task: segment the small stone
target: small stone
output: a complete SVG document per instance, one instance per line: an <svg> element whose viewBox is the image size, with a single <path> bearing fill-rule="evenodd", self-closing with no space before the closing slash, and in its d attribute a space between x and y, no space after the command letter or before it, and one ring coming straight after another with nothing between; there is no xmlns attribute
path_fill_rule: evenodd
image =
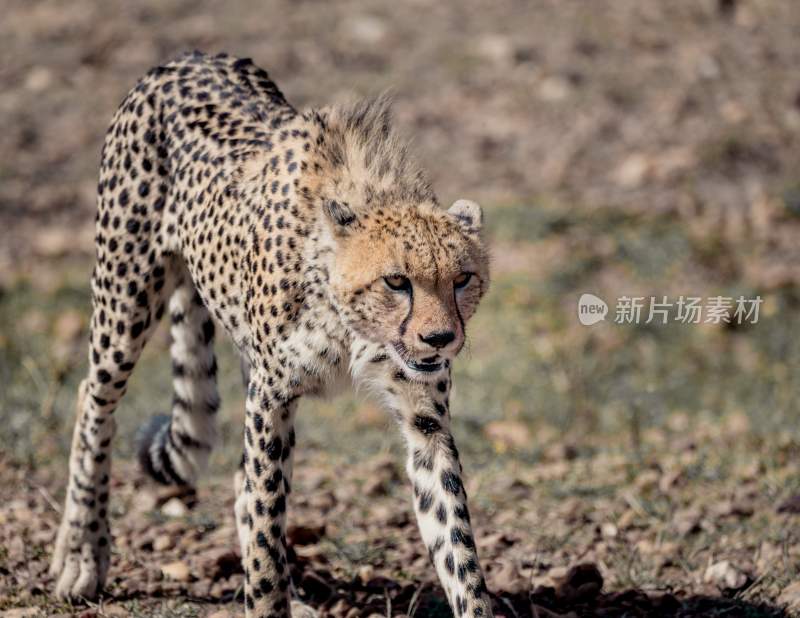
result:
<svg viewBox="0 0 800 618"><path fill-rule="evenodd" d="M618 537L619 531L616 525L610 522L605 522L600 526L601 535L605 538L609 539Z"/></svg>
<svg viewBox="0 0 800 618"><path fill-rule="evenodd" d="M658 471L653 469L647 469L638 474L634 482L637 488L641 490L647 490L655 487L659 484L660 475Z"/></svg>
<svg viewBox="0 0 800 618"><path fill-rule="evenodd" d="M189 511L184 502L179 497L172 497L161 508L161 513L169 517L185 517Z"/></svg>
<svg viewBox="0 0 800 618"><path fill-rule="evenodd" d="M347 21L349 34L357 42L369 45L374 45L379 43L383 40L387 33L387 27L382 19L369 15L362 14L360 15L354 15L351 19Z"/></svg>
<svg viewBox="0 0 800 618"><path fill-rule="evenodd" d="M161 534L154 539L153 544L153 551L165 551L173 548L175 545L174 539L169 535L165 534Z"/></svg>
<svg viewBox="0 0 800 618"><path fill-rule="evenodd" d="M565 580L568 572L568 568L563 566L559 566L550 568L547 574L546 578L549 583L555 586L562 584Z"/></svg>
<svg viewBox="0 0 800 618"><path fill-rule="evenodd" d="M71 342L81 336L84 325L84 315L76 310L65 310L57 319L53 328L53 335L61 342Z"/></svg>
<svg viewBox="0 0 800 618"><path fill-rule="evenodd" d="M546 78L540 83L538 93L539 98L547 102L558 102L564 100L571 92L572 88L567 80L559 76L551 76Z"/></svg>
<svg viewBox="0 0 800 618"><path fill-rule="evenodd" d="M377 497L386 495L388 492L387 484L384 479L376 476L372 476L366 480L362 488L364 495L371 497Z"/></svg>
<svg viewBox="0 0 800 618"><path fill-rule="evenodd" d="M743 588L748 580L747 576L734 566L727 560L723 560L709 566L706 570L703 579L704 583L710 583L715 585L722 590L737 590Z"/></svg>
<svg viewBox="0 0 800 618"><path fill-rule="evenodd" d="M800 514L800 493L789 497L780 504L777 509L777 512L781 513L796 514Z"/></svg>
<svg viewBox="0 0 800 618"><path fill-rule="evenodd" d="M308 525L293 525L289 524L287 531L287 538L292 545L309 545L318 543L325 534L325 525L312 526Z"/></svg>
<svg viewBox="0 0 800 618"><path fill-rule="evenodd" d="M358 576L360 581L365 584L373 578L375 573L374 568L370 565L362 565L358 570Z"/></svg>
<svg viewBox="0 0 800 618"><path fill-rule="evenodd" d="M161 566L161 571L164 576L175 581L182 582L188 582L192 581L192 576L188 565L182 561L176 561Z"/></svg>
<svg viewBox="0 0 800 618"><path fill-rule="evenodd" d="M39 615L39 609L36 607L29 607L25 608L16 608L3 611L0 615L3 618L24 618L31 617Z"/></svg>
<svg viewBox="0 0 800 618"><path fill-rule="evenodd" d="M796 581L788 585L780 594L778 598L778 604L785 606L785 609L791 612L796 612L800 611L800 581Z"/></svg>
<svg viewBox="0 0 800 618"><path fill-rule="evenodd" d="M637 516L636 512L632 509L627 509L619 518L617 522L618 528L624 530L632 527L636 520Z"/></svg>
<svg viewBox="0 0 800 618"><path fill-rule="evenodd" d="M584 563L570 568L565 577L563 584L557 588L556 593L557 597L561 598L571 603L587 601L596 597L602 589L603 583L603 578L596 565L589 563Z"/></svg>
<svg viewBox="0 0 800 618"><path fill-rule="evenodd" d="M241 557L235 552L226 547L217 547L206 551L200 554L193 552L197 559L198 571L200 576L209 578L213 581L226 580L236 573L243 573Z"/></svg>
<svg viewBox="0 0 800 618"><path fill-rule="evenodd" d="M643 154L637 153L627 157L617 169L614 174L614 180L620 188L631 189L636 188L642 185L646 179L650 171L651 167L650 161Z"/></svg>
<svg viewBox="0 0 800 618"><path fill-rule="evenodd" d="M36 66L27 75L24 83L25 88L35 93L43 92L49 88L53 82L53 75L51 71L45 67L40 66Z"/></svg>
<svg viewBox="0 0 800 618"><path fill-rule="evenodd" d="M516 565L511 561L503 561L498 569L494 571L490 574L491 588L516 595L525 590L527 586L527 582L522 577Z"/></svg>
<svg viewBox="0 0 800 618"><path fill-rule="evenodd" d="M702 519L703 514L699 509L693 508L687 508L674 512L672 523L680 536L686 536L698 532L701 528L700 524Z"/></svg>
<svg viewBox="0 0 800 618"><path fill-rule="evenodd" d="M489 423L484 427L484 432L487 437L492 443L497 452L504 452L510 449L520 449L529 448L533 443L533 439L529 427L525 424L519 421L513 420L497 420Z"/></svg>

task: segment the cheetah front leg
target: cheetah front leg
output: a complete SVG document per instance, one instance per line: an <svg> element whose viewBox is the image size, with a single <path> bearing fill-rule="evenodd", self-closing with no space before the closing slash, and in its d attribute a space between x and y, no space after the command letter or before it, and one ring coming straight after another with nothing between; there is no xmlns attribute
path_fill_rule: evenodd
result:
<svg viewBox="0 0 800 618"><path fill-rule="evenodd" d="M403 373L391 368L390 361L385 361L388 371L379 377L377 386L387 406L399 423L408 447L407 471L413 486L415 512L422 538L428 550L455 616L486 617L492 616L491 603L479 562L471 525L459 456L450 428L449 402L450 378L449 373L432 383L410 382ZM370 380L374 389L376 380Z"/></svg>
<svg viewBox="0 0 800 618"><path fill-rule="evenodd" d="M291 615L289 601L290 575L287 560L285 529L287 500L291 489L292 455L295 439L293 426L297 397L290 396L264 369L250 372L250 383L246 400L245 442L244 449L244 490L237 500L237 517L239 521L245 574L245 604L247 616L274 616L283 618Z"/></svg>

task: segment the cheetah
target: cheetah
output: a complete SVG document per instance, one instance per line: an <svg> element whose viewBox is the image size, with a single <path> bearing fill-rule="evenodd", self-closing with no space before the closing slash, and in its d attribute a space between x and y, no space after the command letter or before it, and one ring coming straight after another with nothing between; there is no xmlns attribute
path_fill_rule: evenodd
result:
<svg viewBox="0 0 800 618"><path fill-rule="evenodd" d="M287 500L291 490L295 411L302 395L323 395L345 382L373 394L397 421L408 448L407 466L420 533L456 617L493 615L472 532L459 456L450 426L451 363L465 342L465 327L489 285L488 252L482 236L483 212L478 204L464 199L442 209L426 177L393 129L388 97L297 112L265 72L249 59L193 52L148 72L121 103L104 140L98 189L88 374L80 386L70 460L66 503L51 565L58 597L95 598L102 590L110 563L109 490L114 413L145 344L165 312L171 320L172 412L144 423L139 452L144 469L158 482L194 487L218 438L214 418L219 408L213 340L218 325L231 337L247 368L243 463L236 482L235 514L245 576L246 616L291 616L292 604L285 532Z"/></svg>

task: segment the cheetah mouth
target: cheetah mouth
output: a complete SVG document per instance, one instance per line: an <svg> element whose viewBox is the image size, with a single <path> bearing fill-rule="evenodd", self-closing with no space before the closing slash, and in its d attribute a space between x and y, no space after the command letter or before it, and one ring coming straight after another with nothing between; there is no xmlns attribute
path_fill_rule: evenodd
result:
<svg viewBox="0 0 800 618"><path fill-rule="evenodd" d="M398 365L409 370L413 375L424 374L432 374L441 371L445 365L445 361L441 356L436 355L417 360L410 358L407 348L400 342L395 342L389 349L393 358Z"/></svg>
<svg viewBox="0 0 800 618"><path fill-rule="evenodd" d="M437 371L441 369L443 365L443 362L418 362L411 360L406 360L406 364L410 369L426 373L429 373Z"/></svg>

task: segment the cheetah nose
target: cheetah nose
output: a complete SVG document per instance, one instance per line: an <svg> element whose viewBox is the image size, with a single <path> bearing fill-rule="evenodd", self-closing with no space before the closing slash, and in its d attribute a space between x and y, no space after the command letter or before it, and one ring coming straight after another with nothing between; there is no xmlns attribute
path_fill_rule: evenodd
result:
<svg viewBox="0 0 800 618"><path fill-rule="evenodd" d="M450 343L455 339L455 333L451 331L437 331L423 336L421 333L419 336L421 341L435 348L439 349L444 347Z"/></svg>

